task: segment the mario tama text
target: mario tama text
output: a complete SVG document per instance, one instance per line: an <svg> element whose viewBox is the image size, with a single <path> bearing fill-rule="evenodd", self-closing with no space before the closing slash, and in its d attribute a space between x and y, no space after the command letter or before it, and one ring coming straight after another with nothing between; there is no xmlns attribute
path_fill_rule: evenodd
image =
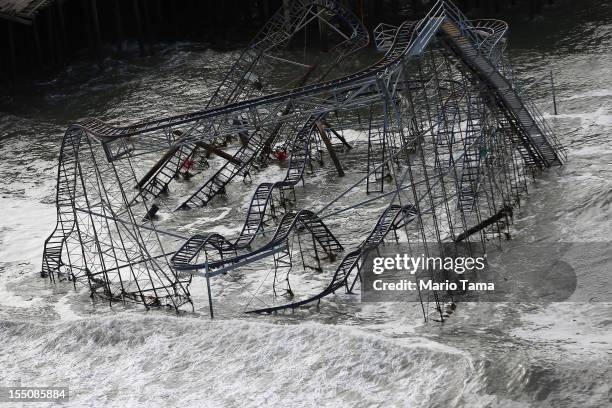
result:
<svg viewBox="0 0 612 408"><path fill-rule="evenodd" d="M430 290L437 291L490 291L495 290L495 284L492 282L472 282L466 279L460 279L456 281L449 281L448 279L442 282L437 282L430 279L422 279L418 278L415 282L408 279L402 279L398 281L387 281L384 279L375 279L372 283L372 289L375 291L426 291Z"/></svg>

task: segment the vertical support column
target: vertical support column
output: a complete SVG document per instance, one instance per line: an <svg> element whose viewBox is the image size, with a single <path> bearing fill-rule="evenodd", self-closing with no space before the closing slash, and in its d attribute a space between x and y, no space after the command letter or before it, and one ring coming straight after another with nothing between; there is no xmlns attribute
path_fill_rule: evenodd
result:
<svg viewBox="0 0 612 408"><path fill-rule="evenodd" d="M43 64L42 48L41 47L39 34L36 20L35 18L32 22L32 30L35 44L37 59L38 65L40 68Z"/></svg>
<svg viewBox="0 0 612 408"><path fill-rule="evenodd" d="M13 28L13 24L11 21L7 21L7 38L9 43L10 65L10 77L14 80L16 76L16 59L15 48Z"/></svg>
<svg viewBox="0 0 612 408"><path fill-rule="evenodd" d="M290 0L283 0L283 7L285 23L285 28L286 26L287 31L289 31L290 25Z"/></svg>
<svg viewBox="0 0 612 408"><path fill-rule="evenodd" d="M156 0L155 5L155 19L157 20L156 25L157 25L161 28L155 33L158 35L158 39L161 34L165 34L163 27L165 28L164 21L163 9L161 0Z"/></svg>
<svg viewBox="0 0 612 408"><path fill-rule="evenodd" d="M327 31L325 27L325 23L322 21L321 17L318 17L318 27L319 33L320 49L325 52L328 50ZM318 5L317 9L317 13L318 12L322 11L322 7ZM322 2L319 0L320 5Z"/></svg>
<svg viewBox="0 0 612 408"><path fill-rule="evenodd" d="M134 17L136 21L138 35L138 39L140 56L144 56L145 53L143 41L143 30L141 17L140 13L139 0L132 0L133 7Z"/></svg>
<svg viewBox="0 0 612 408"><path fill-rule="evenodd" d="M63 0L56 1L57 12L60 29L61 57L63 64L65 60L68 48L68 44L66 30L64 13L63 8Z"/></svg>
<svg viewBox="0 0 612 408"><path fill-rule="evenodd" d="M123 35L121 15L120 4L119 0L114 0L114 4L115 26L115 32L116 38L117 50L123 52L123 39L124 35Z"/></svg>
<svg viewBox="0 0 612 408"><path fill-rule="evenodd" d="M47 41L49 53L49 60L52 66L54 66L58 60L58 56L59 54L57 37L55 31L56 27L52 8L47 8L49 9L45 10L47 27Z"/></svg>
<svg viewBox="0 0 612 408"><path fill-rule="evenodd" d="M211 319L214 319L214 315L212 299L210 281L209 273L208 262L206 259L205 268L205 273L207 289L209 307L210 315Z"/></svg>
<svg viewBox="0 0 612 408"><path fill-rule="evenodd" d="M146 33L145 34L148 50L149 55L153 55L153 37L152 39L153 33L152 28L153 26L150 14L149 7L149 1L144 1L143 5L143 9L145 24L145 29Z"/></svg>
<svg viewBox="0 0 612 408"><path fill-rule="evenodd" d="M102 46L98 15L97 8L97 0L90 0L90 9L91 17L93 32L94 50L100 69L103 67L102 62Z"/></svg>
<svg viewBox="0 0 612 408"><path fill-rule="evenodd" d="M553 72L551 69L550 75L551 87L552 91L553 105L554 111L554 115L558 115L557 105L556 98L556 93L554 81Z"/></svg>
<svg viewBox="0 0 612 408"><path fill-rule="evenodd" d="M179 21L177 8L176 1L171 1L170 8L172 31L173 38L176 40L179 38L179 28L178 21Z"/></svg>

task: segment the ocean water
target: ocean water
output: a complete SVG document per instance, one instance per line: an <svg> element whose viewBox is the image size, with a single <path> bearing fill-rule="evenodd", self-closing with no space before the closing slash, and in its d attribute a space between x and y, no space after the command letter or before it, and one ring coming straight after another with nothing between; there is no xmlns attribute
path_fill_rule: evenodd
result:
<svg viewBox="0 0 612 408"><path fill-rule="evenodd" d="M89 116L120 124L197 109L205 102L235 52L215 52L197 44L186 43L164 47L156 56L119 61L108 58L102 73L89 63L75 63L57 76L25 86L18 96L2 98L0 121L0 385L70 386L71 398L67 406L297 406L514 407L612 407L612 303L602 301L551 303L515 300L501 303L460 303L446 323L423 322L418 304L362 304L348 294L325 299L320 306L276 316L249 316L241 313L248 296L235 281L255 280L269 268L264 264L214 282L216 320L210 321L203 281L192 283L196 312L176 314L90 300L86 288L65 283L52 284L39 276L43 242L55 223L54 193L57 158L62 134L67 125ZM553 69L555 77L559 115L552 115L546 83L533 86L532 93L547 109L551 122L569 151L568 164L543 174L529 184L530 194L516 213L511 240L504 243L502 252L521 254L530 243L567 243L580 281L608 285L612 263L612 251L587 255L579 250L589 244L606 248L612 227L612 6L603 0L589 0L576 5L550 8L536 21L513 20L509 52L519 75L528 83ZM214 231L231 234L242 224L241 212L251 194L235 182L227 191L230 197L190 216L185 232ZM325 183L333 180L333 169L328 166L306 179L307 193L298 190L301 205L307 208L325 201ZM345 238L364 236L369 227L358 222L376 207L330 221L330 228L345 228ZM272 165L254 177L253 185L282 171ZM308 278L321 285L325 278L312 273ZM604 271L598 276L588 276L590 270ZM504 269L511 278L512 264Z"/></svg>

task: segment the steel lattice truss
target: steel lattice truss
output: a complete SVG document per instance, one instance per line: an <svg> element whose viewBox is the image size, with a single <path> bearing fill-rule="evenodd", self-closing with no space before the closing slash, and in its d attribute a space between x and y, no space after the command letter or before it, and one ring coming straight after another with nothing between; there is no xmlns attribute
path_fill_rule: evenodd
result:
<svg viewBox="0 0 612 408"><path fill-rule="evenodd" d="M359 286L360 270L366 256L389 238L406 241L436 253L483 250L487 236L503 234L511 221L512 209L526 191L526 174L564 162L566 153L537 108L521 91L504 56L506 24L496 20L469 21L450 1L438 1L424 19L395 26L381 24L374 32L375 47L385 55L375 64L353 74L328 81L334 67L314 80L312 68L296 79L297 88L271 93L260 83L255 88L248 78L265 78L272 61L283 60L274 55L309 24L317 23L336 35L337 43L328 56L337 63L369 42L367 31L355 16L334 1L294 0L291 9L279 11L229 70L217 92L200 111L123 127L113 127L96 119L69 126L62 143L57 183L57 226L45 243L42 271L43 276L87 282L93 294L114 300L139 302L147 307L165 305L178 309L191 301L189 286L194 276L204 276L210 290L213 277L265 258L274 260L274 273L267 287L271 293L246 306L248 312L272 312L314 302L343 288L350 293ZM232 238L217 234L182 235L179 227L185 211L196 211L227 192L233 179L247 180L264 165L272 150L288 154L288 168L275 180L252 187L252 197L240 235ZM295 191L327 149L340 174L354 169L342 165L335 150L340 146L351 147L343 135L350 129L359 129L364 153L358 161L365 175L352 186L339 186L339 194L319 209L301 209ZM359 245L346 249L326 223L335 216L376 201L388 203ZM329 283L317 292L288 300L275 294L281 288L296 293L288 281L299 263L315 262L319 270L329 270ZM184 196L175 196L175 184L201 170L205 182L192 185ZM198 167L206 154L220 154L225 163L214 171ZM354 202L355 190L364 187L369 196ZM233 140L234 155L218 150ZM156 222L156 212L174 220L170 223ZM438 302L436 292L427 295ZM332 262L323 268L322 259Z"/></svg>

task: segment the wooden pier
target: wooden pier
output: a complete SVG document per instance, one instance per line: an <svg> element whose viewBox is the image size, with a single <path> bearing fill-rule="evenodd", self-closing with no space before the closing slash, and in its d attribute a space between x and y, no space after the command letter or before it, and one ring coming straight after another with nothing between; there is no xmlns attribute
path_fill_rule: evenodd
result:
<svg viewBox="0 0 612 408"><path fill-rule="evenodd" d="M293 0L228 0L220 2L193 0L176 1L172 0L0 0L0 86L27 74L53 70L66 65L78 55L82 57L83 51L102 68L106 56L121 57L126 51L128 42L137 43L140 56L150 55L155 52L155 44L177 41L202 41L216 48L225 48L251 37L278 8ZM395 23L409 19L419 19L428 8L432 0L338 0L358 15L368 28L372 28L381 21ZM482 15L502 15L509 9L532 17L543 12L543 6L566 0L456 0L457 5L474 17Z"/></svg>

